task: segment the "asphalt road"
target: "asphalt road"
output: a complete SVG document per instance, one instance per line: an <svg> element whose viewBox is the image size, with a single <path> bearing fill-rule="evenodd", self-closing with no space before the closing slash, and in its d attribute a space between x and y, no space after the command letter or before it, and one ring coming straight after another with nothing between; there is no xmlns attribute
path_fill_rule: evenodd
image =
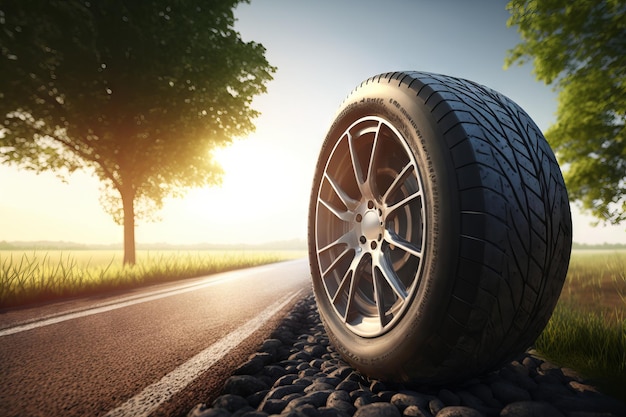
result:
<svg viewBox="0 0 626 417"><path fill-rule="evenodd" d="M69 301L32 308L0 312L0 416L14 416L183 415L196 404L204 401L221 388L226 377L254 351L296 301L310 292L310 278L308 266L304 259L187 280L182 283L154 286L129 293Z"/></svg>

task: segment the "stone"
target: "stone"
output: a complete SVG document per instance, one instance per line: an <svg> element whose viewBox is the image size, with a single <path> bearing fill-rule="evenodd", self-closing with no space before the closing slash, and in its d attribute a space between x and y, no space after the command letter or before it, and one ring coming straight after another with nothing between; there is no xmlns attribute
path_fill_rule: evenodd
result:
<svg viewBox="0 0 626 417"><path fill-rule="evenodd" d="M374 401L377 402L390 402L394 395L398 394L397 393L396 391L385 390L379 392L375 394L375 397L379 399L381 401Z"/></svg>
<svg viewBox="0 0 626 417"><path fill-rule="evenodd" d="M523 401L519 402L516 402L509 404L503 408L500 414L500 417L525 417L529 416L536 417L565 417L562 413L554 407L548 403L533 401Z"/></svg>
<svg viewBox="0 0 626 417"><path fill-rule="evenodd" d="M540 366L541 362L531 356L526 356L522 361L522 363L525 367L529 369L529 373L530 372Z"/></svg>
<svg viewBox="0 0 626 417"><path fill-rule="evenodd" d="M376 394L382 391L388 390L387 389L387 388L383 382L377 380L373 380L371 383L369 388L372 393Z"/></svg>
<svg viewBox="0 0 626 417"><path fill-rule="evenodd" d="M262 371L263 375L265 375L274 379L277 379L287 374L287 371L283 367L276 365L268 365L264 367Z"/></svg>
<svg viewBox="0 0 626 417"><path fill-rule="evenodd" d="M283 386L287 385L291 385L297 378L298 380L298 376L294 374L287 374L282 377L278 378L274 384L273 383L273 387Z"/></svg>
<svg viewBox="0 0 626 417"><path fill-rule="evenodd" d="M225 394L220 396L216 398L212 404L213 407L226 409L232 413L242 408L249 406L248 401L244 398L238 395L229 394Z"/></svg>
<svg viewBox="0 0 626 417"><path fill-rule="evenodd" d="M586 384L576 381L569 381L568 386L573 390L580 393L599 393L599 391L594 387L590 385Z"/></svg>
<svg viewBox="0 0 626 417"><path fill-rule="evenodd" d="M431 414L427 411L415 405L411 405L406 408L403 412L403 417L431 417Z"/></svg>
<svg viewBox="0 0 626 417"><path fill-rule="evenodd" d="M318 344L314 344L316 345L308 345L304 347L304 351L314 358L321 358L321 357L325 352L326 354L326 349L322 346Z"/></svg>
<svg viewBox="0 0 626 417"><path fill-rule="evenodd" d="M495 398L501 401L504 405L511 403L519 401L531 401L531 396L529 392L509 382L505 381L501 381L492 383L490 387L493 393Z"/></svg>
<svg viewBox="0 0 626 417"><path fill-rule="evenodd" d="M319 368L317 369L323 370L322 368L325 362L324 359L320 358L316 358L316 359L311 360L310 365L312 367Z"/></svg>
<svg viewBox="0 0 626 417"><path fill-rule="evenodd" d="M317 382L325 383L330 385L334 388L335 387L340 383L342 382L339 378L333 377L324 376L321 376L317 377Z"/></svg>
<svg viewBox="0 0 626 417"><path fill-rule="evenodd" d="M335 390L329 394L329 396L327 399L327 405L328 407L332 407L334 403L338 401L342 401L350 403L351 402L351 398L349 394L345 391Z"/></svg>
<svg viewBox="0 0 626 417"><path fill-rule="evenodd" d="M246 397L247 402L248 401L249 405L255 408L257 408L269 392L269 390L261 390L263 391L258 391Z"/></svg>
<svg viewBox="0 0 626 417"><path fill-rule="evenodd" d="M538 401L543 401L552 402L557 399L562 398L567 398L573 396L574 392L565 386L561 384L555 384L547 383L541 382L543 383L538 384L536 388L530 391L533 400Z"/></svg>
<svg viewBox="0 0 626 417"><path fill-rule="evenodd" d="M295 385L300 385L307 386L312 384L314 380L315 379L311 376L307 376L303 377L299 377L292 383Z"/></svg>
<svg viewBox="0 0 626 417"><path fill-rule="evenodd" d="M309 364L311 363L304 362L300 362L296 367L297 370L300 371L308 369L313 367Z"/></svg>
<svg viewBox="0 0 626 417"><path fill-rule="evenodd" d="M228 410L220 408L209 408L204 404L197 404L187 415L187 417L231 417L231 413Z"/></svg>
<svg viewBox="0 0 626 417"><path fill-rule="evenodd" d="M350 397L356 407L359 408L365 405L370 404L374 402L373 394L369 390L360 389L350 392Z"/></svg>
<svg viewBox="0 0 626 417"><path fill-rule="evenodd" d="M307 393L318 391L321 391L334 390L335 386L326 383L320 382L317 380L310 385L306 387L305 386L304 392Z"/></svg>
<svg viewBox="0 0 626 417"><path fill-rule="evenodd" d="M420 407L425 407L428 403L428 399L424 397L417 393L399 393L394 395L391 399L391 403L397 407L401 413L409 406L414 405Z"/></svg>
<svg viewBox="0 0 626 417"><path fill-rule="evenodd" d="M233 412L232 411L231 417L240 417L244 414L248 412L256 412L255 408L254 408L250 406L247 406L240 408Z"/></svg>
<svg viewBox="0 0 626 417"><path fill-rule="evenodd" d="M350 415L339 409L326 407L322 407L317 409L318 413L318 417L350 417Z"/></svg>
<svg viewBox="0 0 626 417"><path fill-rule="evenodd" d="M327 405L329 407L339 410L344 413L348 415L353 415L357 408L351 403L347 401L336 400L332 402L332 405L330 405L330 401Z"/></svg>
<svg viewBox="0 0 626 417"><path fill-rule="evenodd" d="M300 378L309 377L313 377L320 371L314 368L306 368L308 369L301 370L298 374L298 375Z"/></svg>
<svg viewBox="0 0 626 417"><path fill-rule="evenodd" d="M463 406L448 406L440 410L436 415L436 417L486 417L482 413L475 409Z"/></svg>
<svg viewBox="0 0 626 417"><path fill-rule="evenodd" d="M459 406L461 403L460 397L451 391L445 388L440 390L438 396L441 401L447 406Z"/></svg>
<svg viewBox="0 0 626 417"><path fill-rule="evenodd" d="M282 341L277 339L266 339L262 344L262 345L259 350L259 351L269 353L276 352L277 349L283 345Z"/></svg>
<svg viewBox="0 0 626 417"><path fill-rule="evenodd" d="M502 408L501 403L493 397L493 393L490 388L490 387L483 383L479 383L468 387L468 391L481 401L486 405L491 407Z"/></svg>
<svg viewBox="0 0 626 417"><path fill-rule="evenodd" d="M330 373L329 376L333 377L337 377L343 380L344 379L350 375L353 371L353 369L349 366L342 366Z"/></svg>
<svg viewBox="0 0 626 417"><path fill-rule="evenodd" d="M572 380L579 382L584 382L582 378L578 372L570 368L564 368L560 368L563 374L567 379Z"/></svg>
<svg viewBox="0 0 626 417"><path fill-rule="evenodd" d="M255 355L247 361L241 365L234 371L234 375L248 375L255 374L261 371L265 364L263 358Z"/></svg>
<svg viewBox="0 0 626 417"><path fill-rule="evenodd" d="M252 411L247 411L241 414L239 417L268 417L269 415L270 414L261 411L255 410L250 410Z"/></svg>
<svg viewBox="0 0 626 417"><path fill-rule="evenodd" d="M355 381L349 380L345 380L341 382L336 386L337 391L338 390L342 390L347 392L351 392L356 390L359 389L359 384Z"/></svg>
<svg viewBox="0 0 626 417"><path fill-rule="evenodd" d="M316 407L309 404L305 404L288 411L284 411L281 414L282 417L320 417Z"/></svg>
<svg viewBox="0 0 626 417"><path fill-rule="evenodd" d="M287 402L281 399L266 399L259 405L258 409L271 415L274 414L280 414L286 406Z"/></svg>
<svg viewBox="0 0 626 417"><path fill-rule="evenodd" d="M304 385L287 385L283 386L280 386L269 391L265 399L281 399L286 396L291 394L298 393L303 393Z"/></svg>
<svg viewBox="0 0 626 417"><path fill-rule="evenodd" d="M317 391L295 399L291 400L287 405L283 411L283 413L296 409L306 404L309 404L315 407L321 407L325 405L331 391Z"/></svg>
<svg viewBox="0 0 626 417"><path fill-rule="evenodd" d="M398 408L391 404L387 403L373 403L364 406L360 408L355 412L353 417L401 417L401 414Z"/></svg>
<svg viewBox="0 0 626 417"><path fill-rule="evenodd" d="M288 359L293 360L299 360L304 361L308 363L312 358L312 357L309 353L302 351L298 351L290 355Z"/></svg>
<svg viewBox="0 0 626 417"><path fill-rule="evenodd" d="M428 406L428 408L433 416L437 415L439 411L445 407L445 404L439 398L435 398L431 400L430 399Z"/></svg>
<svg viewBox="0 0 626 417"><path fill-rule="evenodd" d="M482 401L478 398L469 392L464 390L462 390L457 392L457 395L461 398L461 405L473 408L479 408L483 405L483 401Z"/></svg>
<svg viewBox="0 0 626 417"><path fill-rule="evenodd" d="M242 396L242 397L246 397L254 393L268 388L267 384L257 378L247 375L236 375L228 378L225 383L224 388L224 393Z"/></svg>

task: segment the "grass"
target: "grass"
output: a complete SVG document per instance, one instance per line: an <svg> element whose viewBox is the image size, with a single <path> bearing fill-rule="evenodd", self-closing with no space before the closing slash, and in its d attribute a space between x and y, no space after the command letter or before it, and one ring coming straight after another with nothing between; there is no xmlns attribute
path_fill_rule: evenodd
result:
<svg viewBox="0 0 626 417"><path fill-rule="evenodd" d="M254 251L137 251L137 265L122 267L122 253L118 251L86 250L84 251L48 251L44 252L0 251L0 307L20 306L26 304L138 287L144 285L177 280L276 262L304 256L303 251L276 251L272 252Z"/></svg>
<svg viewBox="0 0 626 417"><path fill-rule="evenodd" d="M565 284L555 311L547 326L536 342L536 349L544 356L556 364L574 369L604 392L626 402L626 314L626 251L574 251Z"/></svg>

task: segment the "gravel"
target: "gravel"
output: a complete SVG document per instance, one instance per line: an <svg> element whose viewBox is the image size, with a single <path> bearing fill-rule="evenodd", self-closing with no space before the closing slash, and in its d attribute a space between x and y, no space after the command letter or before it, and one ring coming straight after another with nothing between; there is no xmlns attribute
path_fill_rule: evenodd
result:
<svg viewBox="0 0 626 417"><path fill-rule="evenodd" d="M350 367L331 346L318 314L312 294L300 301L261 347L226 380L221 395L210 404L199 404L189 411L188 417L266 417L272 415L295 417L482 417L626 417L626 405L618 400L600 393L569 369L557 367L529 352L497 371L455 386L439 387L418 387L369 379Z"/></svg>

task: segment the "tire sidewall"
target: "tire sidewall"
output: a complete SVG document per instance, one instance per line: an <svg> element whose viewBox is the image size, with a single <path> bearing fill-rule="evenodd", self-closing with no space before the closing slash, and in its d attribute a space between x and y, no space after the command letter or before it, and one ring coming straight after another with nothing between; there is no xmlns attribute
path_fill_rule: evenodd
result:
<svg viewBox="0 0 626 417"><path fill-rule="evenodd" d="M443 133L432 116L429 108L413 89L384 81L365 84L355 90L341 106L322 146L314 178L309 213L309 247L313 286L321 317L332 343L342 356L356 368L370 376L387 379L403 379L414 378L417 370L422 374L417 377L424 379L439 377L439 366L446 356L436 338L437 331L442 325L453 289L459 248L460 220L457 180L449 149L444 139ZM425 204L426 228L426 239L420 285L412 294L408 307L393 328L380 336L369 338L359 336L349 330L336 314L326 294L316 257L315 228L317 195L325 167L335 143L352 123L366 116L377 116L387 121L399 131L415 158L422 181Z"/></svg>

